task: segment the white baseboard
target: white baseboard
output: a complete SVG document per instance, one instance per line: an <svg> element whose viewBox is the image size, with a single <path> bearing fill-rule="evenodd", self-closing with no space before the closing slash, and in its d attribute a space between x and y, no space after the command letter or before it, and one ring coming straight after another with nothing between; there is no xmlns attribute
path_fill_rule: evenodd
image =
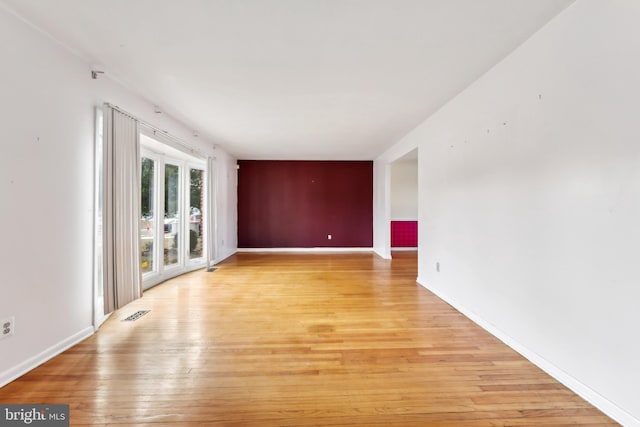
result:
<svg viewBox="0 0 640 427"><path fill-rule="evenodd" d="M417 283L436 295L468 318L524 357L591 404L616 421L624 426L631 427L640 427L640 420L636 418L569 374L520 343L509 336L492 324L486 321L475 313L437 289L431 288L418 276Z"/></svg>
<svg viewBox="0 0 640 427"><path fill-rule="evenodd" d="M94 334L94 326L89 326L69 337L52 346L35 356L30 358L16 366L5 371L0 374L0 387L4 387L4 386L30 371L54 357L58 355L74 345Z"/></svg>
<svg viewBox="0 0 640 427"><path fill-rule="evenodd" d="M388 247L374 247L373 250L375 254L384 259L390 260L392 259L391 254L391 252Z"/></svg>
<svg viewBox="0 0 640 427"><path fill-rule="evenodd" d="M393 252L408 251L416 251L419 249L416 247L391 247L391 251Z"/></svg>
<svg viewBox="0 0 640 427"><path fill-rule="evenodd" d="M373 252L373 248L347 247L316 247L312 248L238 248L238 252L272 252L295 253L341 253L364 252Z"/></svg>
<svg viewBox="0 0 640 427"><path fill-rule="evenodd" d="M110 317L112 313L107 313L98 320L96 325L94 325L94 332L97 332L101 325Z"/></svg>
<svg viewBox="0 0 640 427"><path fill-rule="evenodd" d="M228 258L232 256L238 252L238 248L233 248L224 251L215 259L213 265L215 265L222 262Z"/></svg>

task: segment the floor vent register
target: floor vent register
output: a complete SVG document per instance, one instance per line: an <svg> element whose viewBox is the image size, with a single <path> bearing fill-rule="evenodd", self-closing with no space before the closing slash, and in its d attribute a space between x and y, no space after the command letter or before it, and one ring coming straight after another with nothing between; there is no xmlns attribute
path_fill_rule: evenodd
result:
<svg viewBox="0 0 640 427"><path fill-rule="evenodd" d="M122 320L125 321L134 321L138 319L146 314L150 312L150 310L140 310Z"/></svg>

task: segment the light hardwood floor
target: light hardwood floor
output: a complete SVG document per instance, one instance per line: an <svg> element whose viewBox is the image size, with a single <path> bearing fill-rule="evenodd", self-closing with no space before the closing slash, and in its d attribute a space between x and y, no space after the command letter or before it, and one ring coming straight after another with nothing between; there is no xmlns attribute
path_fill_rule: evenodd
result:
<svg viewBox="0 0 640 427"><path fill-rule="evenodd" d="M416 253L396 253L393 262L368 254L242 254L229 258L213 273L198 271L173 279L146 292L143 298L114 313L97 334L0 390L1 403L70 403L72 424L158 426L203 424L227 426L297 426L320 425L343 426L435 426L616 425L608 418L416 283ZM141 308L152 311L135 322L121 322L123 318Z"/></svg>

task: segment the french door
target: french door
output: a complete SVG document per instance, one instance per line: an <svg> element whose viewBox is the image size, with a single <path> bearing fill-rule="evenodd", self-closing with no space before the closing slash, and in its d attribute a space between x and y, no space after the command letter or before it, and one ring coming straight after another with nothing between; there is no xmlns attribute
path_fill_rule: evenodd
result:
<svg viewBox="0 0 640 427"><path fill-rule="evenodd" d="M143 288L147 289L167 279L205 265L205 239L203 235L205 212L205 165L203 161L172 149L144 136L141 140L141 185L140 192L141 206L140 229L140 265L143 281Z"/></svg>

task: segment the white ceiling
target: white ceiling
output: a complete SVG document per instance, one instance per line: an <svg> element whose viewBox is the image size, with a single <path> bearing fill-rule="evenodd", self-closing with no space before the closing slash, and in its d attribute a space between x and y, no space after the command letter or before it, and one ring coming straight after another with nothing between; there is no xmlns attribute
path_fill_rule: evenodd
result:
<svg viewBox="0 0 640 427"><path fill-rule="evenodd" d="M59 0L0 0L28 21L37 26L93 64L99 64L109 74L190 127L241 159L373 159L493 66L568 5L572 0Z"/></svg>

